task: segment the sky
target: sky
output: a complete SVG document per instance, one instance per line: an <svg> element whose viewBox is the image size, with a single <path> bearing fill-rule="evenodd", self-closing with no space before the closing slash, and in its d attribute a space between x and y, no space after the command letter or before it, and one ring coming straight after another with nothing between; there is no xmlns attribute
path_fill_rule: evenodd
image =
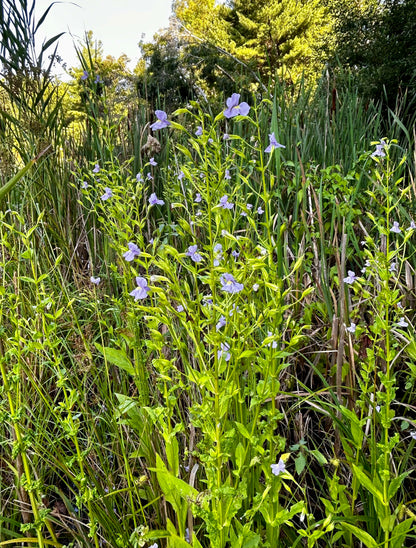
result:
<svg viewBox="0 0 416 548"><path fill-rule="evenodd" d="M168 26L171 10L172 0L75 0L74 2L64 1L55 3L38 32L37 42L41 44L44 38L49 38L61 32L67 32L59 41L58 53L69 66L79 65L73 43L84 39L85 31L92 30L94 34L94 38L103 42L104 56L111 55L117 58L124 52L131 59L130 68L134 68L139 58L140 52L137 44L143 37L149 42L157 31ZM53 0L36 0L35 5L36 20L38 20ZM56 73L65 79L64 75L60 69Z"/></svg>

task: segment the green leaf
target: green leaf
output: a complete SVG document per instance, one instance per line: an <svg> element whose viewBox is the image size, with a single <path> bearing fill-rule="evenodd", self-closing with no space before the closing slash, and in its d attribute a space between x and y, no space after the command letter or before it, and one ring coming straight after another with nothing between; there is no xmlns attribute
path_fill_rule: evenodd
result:
<svg viewBox="0 0 416 548"><path fill-rule="evenodd" d="M405 544L406 536L412 526L413 518L409 518L396 525L392 532L390 543L390 548L402 548Z"/></svg>
<svg viewBox="0 0 416 548"><path fill-rule="evenodd" d="M306 460L303 454L301 453L299 453L295 460L295 465L297 474L300 475L303 471L306 465Z"/></svg>
<svg viewBox="0 0 416 548"><path fill-rule="evenodd" d="M378 544L375 540L370 534L355 526L351 524L343 522L342 525L343 529L347 530L353 534L368 548L378 548Z"/></svg>
<svg viewBox="0 0 416 548"><path fill-rule="evenodd" d="M135 372L134 368L126 354L123 350L111 348L112 347L103 347L99 344L95 343L96 348L102 353L107 361L112 364L124 370L131 375L134 376Z"/></svg>
<svg viewBox="0 0 416 548"><path fill-rule="evenodd" d="M376 497L384 504L383 494L379 491L370 479L359 467L354 464L352 464L353 469L356 476L361 484L371 493Z"/></svg>

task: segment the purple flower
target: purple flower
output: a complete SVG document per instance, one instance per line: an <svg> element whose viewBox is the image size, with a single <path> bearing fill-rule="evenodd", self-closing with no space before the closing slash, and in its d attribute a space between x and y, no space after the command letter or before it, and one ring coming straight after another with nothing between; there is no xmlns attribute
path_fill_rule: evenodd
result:
<svg viewBox="0 0 416 548"><path fill-rule="evenodd" d="M390 232L397 233L401 233L401 230L399 226L399 222L395 221L393 223L392 229L391 227Z"/></svg>
<svg viewBox="0 0 416 548"><path fill-rule="evenodd" d="M90 278L90 282L94 284L95 285L99 285L100 281L101 283L101 279L102 278L98 277L91 276Z"/></svg>
<svg viewBox="0 0 416 548"><path fill-rule="evenodd" d="M354 334L356 330L356 324L352 322L351 322L350 326L345 329L349 332L349 333Z"/></svg>
<svg viewBox="0 0 416 548"><path fill-rule="evenodd" d="M93 170L92 171L93 173L97 173L100 172L100 168L99 164L95 164L95 166Z"/></svg>
<svg viewBox="0 0 416 548"><path fill-rule="evenodd" d="M184 177L185 175L183 171L180 171L178 175L178 179L181 181Z"/></svg>
<svg viewBox="0 0 416 548"><path fill-rule="evenodd" d="M195 197L195 198L194 202L196 203L200 203L202 199L201 194L199 193L197 193Z"/></svg>
<svg viewBox="0 0 416 548"><path fill-rule="evenodd" d="M209 144L212 144L214 142L212 138L209 138L208 141Z"/></svg>
<svg viewBox="0 0 416 548"><path fill-rule="evenodd" d="M198 126L196 132L195 130L195 135L197 136L201 136L203 134L203 130L201 126Z"/></svg>
<svg viewBox="0 0 416 548"><path fill-rule="evenodd" d="M215 266L219 266L220 262L222 259L222 253L223 249L221 244L216 244L213 249L214 253L214 258L213 265Z"/></svg>
<svg viewBox="0 0 416 548"><path fill-rule="evenodd" d="M389 268L389 272L397 272L397 262L393 261L390 265Z"/></svg>
<svg viewBox="0 0 416 548"><path fill-rule="evenodd" d="M382 158L386 156L386 154L384 148L386 144L384 140L382 140L379 142L381 143L376 145L376 149L371 155L372 158L378 157Z"/></svg>
<svg viewBox="0 0 416 548"><path fill-rule="evenodd" d="M253 207L253 205L249 203L248 202L246 206L248 210L251 210Z"/></svg>
<svg viewBox="0 0 416 548"><path fill-rule="evenodd" d="M260 286L258 285L260 284L255 283L252 287L253 291L256 292L258 291Z"/></svg>
<svg viewBox="0 0 416 548"><path fill-rule="evenodd" d="M264 212L264 210L260 207L258 207L257 212L259 215L263 214Z"/></svg>
<svg viewBox="0 0 416 548"><path fill-rule="evenodd" d="M223 315L221 315L218 322L217 321L216 327L216 331L218 331L223 327L225 326L227 322L225 316Z"/></svg>
<svg viewBox="0 0 416 548"><path fill-rule="evenodd" d="M271 152L276 148L286 148L285 146L278 143L275 137L275 135L273 131L270 135L269 133L269 145L265 150L266 153L270 153Z"/></svg>
<svg viewBox="0 0 416 548"><path fill-rule="evenodd" d="M197 252L198 247L197 245L193 245L188 247L188 252L187 250L186 255L190 257L195 263L198 263L202 261L202 256L198 253Z"/></svg>
<svg viewBox="0 0 416 548"><path fill-rule="evenodd" d="M156 205L164 205L165 202L163 200L159 199L155 193L152 193L149 199L149 203L151 206Z"/></svg>
<svg viewBox="0 0 416 548"><path fill-rule="evenodd" d="M154 159L154 157L151 157L149 161L150 165L155 166L157 165L157 163Z"/></svg>
<svg viewBox="0 0 416 548"><path fill-rule="evenodd" d="M239 103L240 98L240 94L233 93L231 97L226 100L227 109L224 112L224 116L227 118L231 118L241 114L241 115L245 116L249 113L250 107L246 102Z"/></svg>
<svg viewBox="0 0 416 548"><path fill-rule="evenodd" d="M229 180L231 179L230 171L227 168L225 171L224 179Z"/></svg>
<svg viewBox="0 0 416 548"><path fill-rule="evenodd" d="M180 313L184 311L184 307L182 305L178 305L176 309L178 313L179 312Z"/></svg>
<svg viewBox="0 0 416 548"><path fill-rule="evenodd" d="M411 230L416 229L416 225L414 221L412 220L410 224L410 225L407 230Z"/></svg>
<svg viewBox="0 0 416 548"><path fill-rule="evenodd" d="M221 276L220 281L222 285L221 289L226 292L232 294L238 293L244 289L244 285L240 283L237 282L231 274L227 273L226 273Z"/></svg>
<svg viewBox="0 0 416 548"><path fill-rule="evenodd" d="M278 463L276 464L271 464L272 474L278 476L286 471L286 469L284 461L280 458Z"/></svg>
<svg viewBox="0 0 416 548"><path fill-rule="evenodd" d="M162 129L167 127L171 125L171 122L167 120L167 116L166 112L160 110L155 110L155 114L158 120L149 127L153 130Z"/></svg>
<svg viewBox="0 0 416 548"><path fill-rule="evenodd" d="M270 347L270 345L273 349L277 348L278 344L277 341L273 341L266 344L266 347ZM273 333L269 331L268 332L268 337L269 337L273 336Z"/></svg>
<svg viewBox="0 0 416 548"><path fill-rule="evenodd" d="M109 187L105 187L104 191L106 192L101 196L101 200L105 201L113 196L113 192L112 191Z"/></svg>
<svg viewBox="0 0 416 548"><path fill-rule="evenodd" d="M130 262L132 261L141 254L141 251L136 244L135 244L131 242L128 245L129 251L125 252L123 255L126 261Z"/></svg>
<svg viewBox="0 0 416 548"><path fill-rule="evenodd" d="M81 75L81 80L83 80L83 81L87 79L89 76L89 74L87 70L84 70L82 76Z"/></svg>
<svg viewBox="0 0 416 548"><path fill-rule="evenodd" d="M415 440L416 440L416 431L411 431L410 434L411 438Z"/></svg>
<svg viewBox="0 0 416 548"><path fill-rule="evenodd" d="M139 300L147 298L147 294L150 290L150 288L148 287L146 279L142 277L136 277L136 282L137 286L134 290L130 292L130 295L134 297L136 301Z"/></svg>
<svg viewBox="0 0 416 548"><path fill-rule="evenodd" d="M147 174L147 178L149 181L154 179L153 178L153 177L149 171Z"/></svg>
<svg viewBox="0 0 416 548"><path fill-rule="evenodd" d="M228 133L225 133L223 136L223 140L229 140L230 137Z"/></svg>
<svg viewBox="0 0 416 548"><path fill-rule="evenodd" d="M228 343L221 343L221 349L217 351L217 357L220 361L223 356L226 362L227 362L230 360L231 356L230 351L229 353L230 347Z"/></svg>
<svg viewBox="0 0 416 548"><path fill-rule="evenodd" d="M232 209L234 204L229 202L228 201L228 195L224 195L220 200L219 206L223 208L224 209Z"/></svg>
<svg viewBox="0 0 416 548"><path fill-rule="evenodd" d="M231 254L232 254L232 255L236 260L239 256L240 254L241 253L235 250L233 250Z"/></svg>
<svg viewBox="0 0 416 548"><path fill-rule="evenodd" d="M403 327L404 328L408 326L408 323L403 319L405 318L401 318L396 325L399 327Z"/></svg>
<svg viewBox="0 0 416 548"><path fill-rule="evenodd" d="M101 83L102 81L101 77L99 76L101 75L97 75L94 81L95 84Z"/></svg>
<svg viewBox="0 0 416 548"><path fill-rule="evenodd" d="M143 182L143 178L141 173L138 173L136 176L136 181L139 182Z"/></svg>
<svg viewBox="0 0 416 548"><path fill-rule="evenodd" d="M357 279L358 278L355 274L354 272L349 270L348 272L348 276L343 279L343 280L345 283L350 284L354 283Z"/></svg>
<svg viewBox="0 0 416 548"><path fill-rule="evenodd" d="M83 181L81 184L81 187L84 189L88 188L88 186L89 186L87 181Z"/></svg>

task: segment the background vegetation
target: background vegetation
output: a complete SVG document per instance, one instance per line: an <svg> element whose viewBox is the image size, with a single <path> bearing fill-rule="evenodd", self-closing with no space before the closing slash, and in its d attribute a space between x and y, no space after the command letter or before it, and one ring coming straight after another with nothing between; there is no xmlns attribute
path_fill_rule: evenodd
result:
<svg viewBox="0 0 416 548"><path fill-rule="evenodd" d="M415 71L414 2L408 1L271 0L264 2L177 0L170 28L158 34L152 44L141 43L143 59L131 73L125 56L105 58L90 32L78 47L79 66L71 68L72 82L65 84L53 77L59 34L35 49L37 35L52 6L36 22L33 2L8 0L1 3L0 187L0 546L225 548L326 547L398 548L415 545L415 286L416 250L414 94Z"/></svg>

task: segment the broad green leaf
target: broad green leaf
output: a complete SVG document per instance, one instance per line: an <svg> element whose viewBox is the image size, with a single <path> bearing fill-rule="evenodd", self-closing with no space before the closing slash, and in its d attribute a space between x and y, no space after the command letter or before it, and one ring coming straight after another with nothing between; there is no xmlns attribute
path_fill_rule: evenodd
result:
<svg viewBox="0 0 416 548"><path fill-rule="evenodd" d="M383 495L377 488L370 479L359 467L352 463L353 470L359 481L366 489L376 497L383 503L384 503Z"/></svg>
<svg viewBox="0 0 416 548"><path fill-rule="evenodd" d="M396 525L393 530L391 536L390 544L390 548L402 548L405 544L406 537L412 526L413 522L413 518L409 518Z"/></svg>
<svg viewBox="0 0 416 548"><path fill-rule="evenodd" d="M341 524L344 529L350 532L356 536L367 548L379 548L379 545L371 535L365 531L351 524L345 522Z"/></svg>
<svg viewBox="0 0 416 548"><path fill-rule="evenodd" d="M133 366L130 361L125 352L119 349L115 349L110 347L103 347L97 343L95 345L98 350L102 353L107 361L116 366L124 370L131 375L135 376L135 371Z"/></svg>

